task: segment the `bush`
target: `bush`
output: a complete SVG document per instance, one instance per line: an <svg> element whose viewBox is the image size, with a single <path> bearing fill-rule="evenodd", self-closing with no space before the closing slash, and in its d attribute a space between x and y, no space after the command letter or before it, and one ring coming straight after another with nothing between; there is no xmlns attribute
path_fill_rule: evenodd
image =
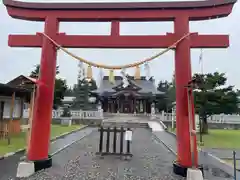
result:
<svg viewBox="0 0 240 180"><path fill-rule="evenodd" d="M61 117L71 117L71 113L69 109L70 108L64 108L63 115L62 113Z"/></svg>

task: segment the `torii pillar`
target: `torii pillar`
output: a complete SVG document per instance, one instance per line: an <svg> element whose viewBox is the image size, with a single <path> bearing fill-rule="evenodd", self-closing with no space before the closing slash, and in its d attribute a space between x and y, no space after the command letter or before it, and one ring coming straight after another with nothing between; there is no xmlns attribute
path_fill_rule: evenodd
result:
<svg viewBox="0 0 240 180"><path fill-rule="evenodd" d="M29 148L27 156L29 160L35 161L36 167L35 169L38 170L42 169L44 167L51 167L51 157L48 157L48 153L50 141L51 124L52 118L52 113L54 94L55 79L56 73L57 52L57 48L52 42L45 38L42 38L42 52L41 57L40 68L39 81L43 83L37 87L37 92L35 104L33 110L32 132L30 138ZM45 33L54 38L59 30L59 23L56 17L47 17L45 21L44 33Z"/></svg>
<svg viewBox="0 0 240 180"><path fill-rule="evenodd" d="M176 48L175 53L175 71L176 93L176 125L177 143L178 141L177 148L177 153L181 154L181 156L176 156L178 157L177 161L174 165L174 171L178 174L187 174L187 167L192 167L192 158L193 158L195 163L194 166L198 167L198 161L197 142L196 135L193 136L194 139L193 144L194 158L192 157L192 153L185 153L187 152L191 152L191 138L190 136L189 117L188 91L186 87L192 78L191 67L191 58L190 49L191 45L190 36L179 43ZM176 18L174 22L174 33L180 36L189 33L189 17L183 15ZM191 123L195 125L194 112L193 110L192 115L193 118ZM193 97L191 101L192 107L190 108L194 109ZM196 126L193 126L194 131Z"/></svg>
<svg viewBox="0 0 240 180"><path fill-rule="evenodd" d="M236 0L212 0L181 2L164 2L132 3L32 3L10 0L3 0L9 15L14 18L35 21L40 21L45 22L45 26L44 33L46 34L63 47L68 48L167 48L184 36L189 33L189 21L198 21L228 16L231 12ZM56 49L52 42L38 32L36 35L9 35L9 45L13 47L38 47L42 48L40 75L40 81L42 85L39 85L37 91L36 104L33 117L30 145L27 157L38 165L39 169L49 167L51 160L48 156L51 118L53 99L54 85L56 62ZM175 48L175 65L176 87L176 97L177 145L177 159L173 166L175 173L185 176L188 168L192 167L190 141L188 103L188 96L186 87L191 80L190 48L227 48L229 45L229 39L228 35L200 35L197 33L191 33L189 37L181 41ZM174 33L168 33L165 35L143 36L124 36L119 33L119 21L174 21ZM58 31L60 21L71 22L82 21L97 22L99 21L112 22L111 34L107 36L99 35L67 35ZM194 138L194 154L197 155L196 135ZM198 159L195 155L195 166L198 166ZM196 124L193 119L192 124Z"/></svg>

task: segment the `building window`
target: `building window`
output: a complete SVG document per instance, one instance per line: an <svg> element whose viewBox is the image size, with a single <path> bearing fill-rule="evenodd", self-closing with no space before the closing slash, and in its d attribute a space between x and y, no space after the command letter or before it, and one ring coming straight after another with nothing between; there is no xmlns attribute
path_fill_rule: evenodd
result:
<svg viewBox="0 0 240 180"><path fill-rule="evenodd" d="M4 101L0 101L0 120L3 120L4 108L4 107L5 102Z"/></svg>

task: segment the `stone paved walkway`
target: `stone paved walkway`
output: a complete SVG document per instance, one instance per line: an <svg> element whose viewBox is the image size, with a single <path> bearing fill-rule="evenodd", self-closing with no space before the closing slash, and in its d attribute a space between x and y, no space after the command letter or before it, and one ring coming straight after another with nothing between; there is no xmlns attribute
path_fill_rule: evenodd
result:
<svg viewBox="0 0 240 180"><path fill-rule="evenodd" d="M134 155L131 160L123 160L114 156L105 156L103 159L95 155L98 148L99 132L94 132L77 143L66 149L53 157L53 167L49 169L37 173L31 177L26 179L27 180L65 180L181 180L184 178L174 175L172 172L172 162L176 157L164 147L161 143L157 142L150 131L146 129L136 129L133 133L132 153Z"/></svg>

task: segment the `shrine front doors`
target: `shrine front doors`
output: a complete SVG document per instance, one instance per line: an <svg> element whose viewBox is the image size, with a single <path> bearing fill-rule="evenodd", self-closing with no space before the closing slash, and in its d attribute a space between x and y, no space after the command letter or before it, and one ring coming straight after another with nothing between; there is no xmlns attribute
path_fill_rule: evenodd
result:
<svg viewBox="0 0 240 180"><path fill-rule="evenodd" d="M130 101L124 101L122 105L123 105L123 109L122 107L123 110L123 113L132 113L132 109Z"/></svg>

